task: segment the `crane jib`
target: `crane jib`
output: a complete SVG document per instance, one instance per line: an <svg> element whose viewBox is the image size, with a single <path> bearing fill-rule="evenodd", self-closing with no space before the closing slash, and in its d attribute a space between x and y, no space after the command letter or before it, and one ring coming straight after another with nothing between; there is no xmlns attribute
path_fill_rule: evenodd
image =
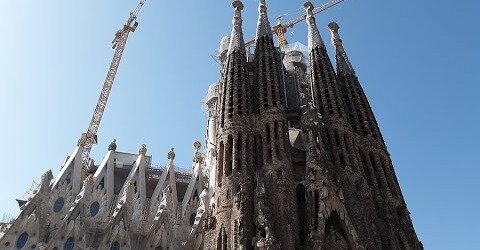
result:
<svg viewBox="0 0 480 250"><path fill-rule="evenodd" d="M109 68L99 97L86 134L84 132L78 142L78 146L82 146L82 163L85 171L89 171L90 158L89 156L92 146L97 143L97 134L106 106L118 69L124 50L130 32L134 32L138 26L138 22L135 21L137 18L140 11L147 0L141 0L136 7L130 14L124 26L115 34L115 38L112 42L112 47L115 51Z"/></svg>
<svg viewBox="0 0 480 250"><path fill-rule="evenodd" d="M304 14L300 16L288 21L284 23L280 23L280 22L272 28L272 32L278 36L280 40L284 40L284 35L286 32L288 27L289 28L293 28L293 26L306 19L306 15ZM346 0L334 0L324 4L313 9L313 15L315 15L332 7ZM245 46L248 47L254 46L255 43L255 39L251 39L246 42L245 41ZM286 15L282 15L281 17L285 16ZM276 18L280 21L281 19ZM281 32L276 32L278 31L283 31Z"/></svg>

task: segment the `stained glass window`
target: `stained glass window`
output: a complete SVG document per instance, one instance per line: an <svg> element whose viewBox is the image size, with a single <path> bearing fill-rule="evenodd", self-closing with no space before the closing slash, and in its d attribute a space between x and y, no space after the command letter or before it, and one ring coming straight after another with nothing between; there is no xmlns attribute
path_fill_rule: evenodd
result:
<svg viewBox="0 0 480 250"><path fill-rule="evenodd" d="M16 244L17 249L22 249L26 244L28 240L29 236L27 232L23 232L22 235L21 233L17 239Z"/></svg>
<svg viewBox="0 0 480 250"><path fill-rule="evenodd" d="M61 211L64 205L64 198L62 197L58 197L60 198L57 198L54 204L53 209L54 212L57 213Z"/></svg>
<svg viewBox="0 0 480 250"><path fill-rule="evenodd" d="M90 205L90 215L93 217L97 215L100 209L100 204L96 201L94 202Z"/></svg>
<svg viewBox="0 0 480 250"><path fill-rule="evenodd" d="M120 243L118 242L114 242L111 246L111 248L109 249L114 250L120 250Z"/></svg>
<svg viewBox="0 0 480 250"><path fill-rule="evenodd" d="M64 245L64 250L73 250L75 245L75 242L73 238L71 237L69 238L68 238Z"/></svg>

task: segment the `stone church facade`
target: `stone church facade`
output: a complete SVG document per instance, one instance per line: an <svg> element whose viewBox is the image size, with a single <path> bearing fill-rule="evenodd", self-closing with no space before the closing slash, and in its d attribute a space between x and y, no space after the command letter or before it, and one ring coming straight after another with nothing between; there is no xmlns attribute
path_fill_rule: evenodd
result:
<svg viewBox="0 0 480 250"><path fill-rule="evenodd" d="M254 53L245 48L242 27L242 2L237 0L232 3L234 10L232 33L222 40L219 56L222 67L220 82L210 87L205 101L208 115L208 122L204 148L196 141L191 172L175 169L173 148L168 154L166 167L154 168L146 146L142 145L137 154L119 152L115 141L109 146L107 154L99 165L92 162L88 171L82 166L81 145L66 159L59 174L54 178L51 171L46 172L27 199L19 200L20 215L9 223L0 224L0 249L239 249L424 249L417 237L396 177L390 156L371 107L344 49L338 26L334 21L328 25L335 51L336 68L332 64L313 15L313 4L304 3L308 28L308 47L297 43L275 47L265 0L260 0Z"/></svg>

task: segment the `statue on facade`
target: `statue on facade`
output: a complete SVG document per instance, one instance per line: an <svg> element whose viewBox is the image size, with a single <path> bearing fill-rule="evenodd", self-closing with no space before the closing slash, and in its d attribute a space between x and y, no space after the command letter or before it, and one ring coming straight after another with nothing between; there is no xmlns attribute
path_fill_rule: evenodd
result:
<svg viewBox="0 0 480 250"><path fill-rule="evenodd" d="M139 150L139 154L140 154L145 156L147 152L147 149L146 144L142 144L140 149Z"/></svg>
<svg viewBox="0 0 480 250"><path fill-rule="evenodd" d="M174 148L171 148L171 149L168 154L168 156L167 156L169 160L174 160L175 158Z"/></svg>
<svg viewBox="0 0 480 250"><path fill-rule="evenodd" d="M194 157L193 162L198 163L202 163L204 158L202 153L200 151L201 147L201 143L199 141L195 141L193 145L194 149L195 149L195 153Z"/></svg>
<svg viewBox="0 0 480 250"><path fill-rule="evenodd" d="M116 151L117 147L116 140L115 138L109 145L108 147L108 151Z"/></svg>

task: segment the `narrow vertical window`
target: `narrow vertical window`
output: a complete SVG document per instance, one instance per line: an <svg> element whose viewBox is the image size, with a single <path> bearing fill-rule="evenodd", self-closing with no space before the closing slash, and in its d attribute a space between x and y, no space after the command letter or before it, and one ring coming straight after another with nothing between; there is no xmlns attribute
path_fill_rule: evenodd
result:
<svg viewBox="0 0 480 250"><path fill-rule="evenodd" d="M345 158L342 152L340 152L339 155L339 159L342 166L345 166L346 165Z"/></svg>
<svg viewBox="0 0 480 250"><path fill-rule="evenodd" d="M272 149L270 148L268 148L267 151L267 163L272 163L272 159L273 157L272 153Z"/></svg>
<svg viewBox="0 0 480 250"><path fill-rule="evenodd" d="M256 149L256 156L255 160L256 164L255 164L258 169L262 168L263 166L263 143L262 138L260 135L256 135L255 139Z"/></svg>
<svg viewBox="0 0 480 250"><path fill-rule="evenodd" d="M371 186L372 184L372 180L369 169L368 168L366 157L363 151L359 150L359 152L365 176L369 185Z"/></svg>
<svg viewBox="0 0 480 250"><path fill-rule="evenodd" d="M227 238L228 240L227 234L225 230L226 229L223 229L223 233L222 242L223 242L222 246L222 250L228 250L228 245Z"/></svg>
<svg viewBox="0 0 480 250"><path fill-rule="evenodd" d="M225 159L225 176L227 177L231 175L232 171L232 162L233 144L233 139L232 135L229 135L227 141L227 145Z"/></svg>
<svg viewBox="0 0 480 250"><path fill-rule="evenodd" d="M319 218L319 194L318 190L315 190L314 193L314 212L315 210L313 217L314 215L314 228L316 232L318 230Z"/></svg>
<svg viewBox="0 0 480 250"><path fill-rule="evenodd" d="M220 143L219 152L217 168L217 181L218 185L220 185L222 181L223 173L224 155L224 144L222 140Z"/></svg>
<svg viewBox="0 0 480 250"><path fill-rule="evenodd" d="M218 236L217 239L217 246L216 250L222 250L222 231L220 231Z"/></svg>
<svg viewBox="0 0 480 250"><path fill-rule="evenodd" d="M270 127L269 123L268 125L267 123L265 126L266 140L266 142L269 143L271 142Z"/></svg>
<svg viewBox="0 0 480 250"><path fill-rule="evenodd" d="M344 142L348 153L351 153L350 141L348 139L346 133L344 135Z"/></svg>
<svg viewBox="0 0 480 250"><path fill-rule="evenodd" d="M240 133L238 133L237 137L236 146L235 159L236 157L235 169L240 172L242 167L242 134Z"/></svg>

